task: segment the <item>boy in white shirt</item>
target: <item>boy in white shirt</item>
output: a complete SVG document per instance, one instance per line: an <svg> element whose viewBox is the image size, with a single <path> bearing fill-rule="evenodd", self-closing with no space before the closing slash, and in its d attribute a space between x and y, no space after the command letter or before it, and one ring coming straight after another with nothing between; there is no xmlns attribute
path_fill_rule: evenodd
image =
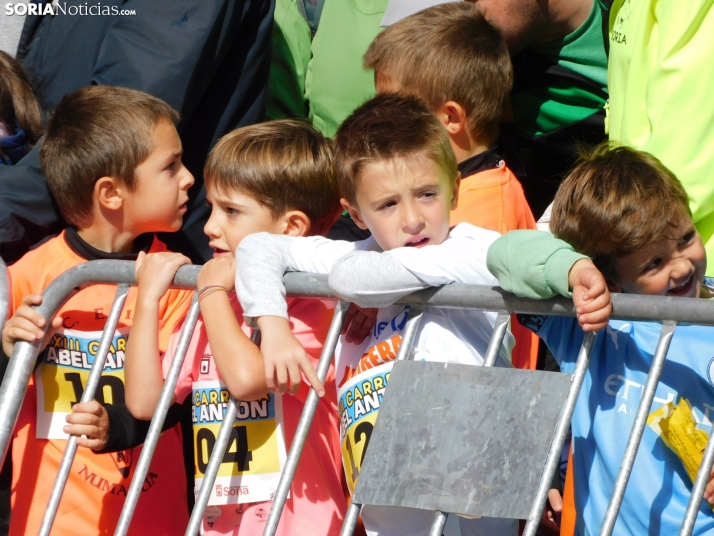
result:
<svg viewBox="0 0 714 536"><path fill-rule="evenodd" d="M396 300L416 290L454 282L496 285L485 264L488 247L500 235L465 223L449 229L449 211L456 207L460 177L447 131L418 99L384 94L362 105L340 126L334 143L343 206L359 226L373 232L368 240L352 243L316 237L297 238L259 233L245 238L238 247L236 286L246 321L253 321L262 331L263 341L261 347L268 382L282 392L300 383L300 369L294 364L303 358L304 350L292 334L288 320L282 276L287 271L330 273L330 285L338 295L361 306L381 308L370 337L357 345L341 340L336 352L336 378L340 410L343 465L352 492L409 313L409 306L393 305ZM413 359L481 365L495 322L495 313L427 307L412 350ZM434 513L415 509L367 506L362 509L362 517L369 535L427 535ZM462 535L516 535L518 525L514 520L460 519ZM513 339L509 333L497 359L499 365L508 366Z"/></svg>

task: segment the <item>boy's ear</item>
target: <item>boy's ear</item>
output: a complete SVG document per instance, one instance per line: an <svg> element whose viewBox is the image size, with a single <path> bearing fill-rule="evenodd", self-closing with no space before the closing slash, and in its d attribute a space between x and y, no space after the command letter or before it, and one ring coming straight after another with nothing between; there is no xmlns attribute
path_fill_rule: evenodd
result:
<svg viewBox="0 0 714 536"><path fill-rule="evenodd" d="M365 230L368 228L366 224L362 219L359 212L358 208L354 206L345 198L341 198L340 202L342 206L349 214L352 219L359 228Z"/></svg>
<svg viewBox="0 0 714 536"><path fill-rule="evenodd" d="M461 174L459 170L453 187L452 193L452 197L450 206L450 210L454 210L457 208L459 191L461 179Z"/></svg>
<svg viewBox="0 0 714 536"><path fill-rule="evenodd" d="M448 101L436 111L436 115L445 127L449 134L452 137L466 131L466 121L467 117L464 108L459 104L453 101Z"/></svg>
<svg viewBox="0 0 714 536"><path fill-rule="evenodd" d="M100 207L111 210L119 210L123 204L123 194L126 189L126 185L111 177L105 176L98 179L94 186L94 198L99 202Z"/></svg>
<svg viewBox="0 0 714 536"><path fill-rule="evenodd" d="M283 235L294 236L305 236L309 232L311 225L310 219L304 212L297 210L292 210L285 213L281 218L283 225Z"/></svg>

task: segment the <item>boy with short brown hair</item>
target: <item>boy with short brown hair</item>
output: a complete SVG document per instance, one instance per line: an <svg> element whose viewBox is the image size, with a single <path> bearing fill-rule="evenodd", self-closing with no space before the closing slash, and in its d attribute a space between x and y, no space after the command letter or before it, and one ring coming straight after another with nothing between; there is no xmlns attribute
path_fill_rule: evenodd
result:
<svg viewBox="0 0 714 536"><path fill-rule="evenodd" d="M446 129L419 99L388 94L378 96L359 107L340 127L335 140L335 152L343 193L342 204L359 227L369 229L373 236L361 242L334 241L320 237L288 237L261 233L246 237L238 247L236 286L246 319L257 324L263 336L261 351L270 375L292 380L291 365L305 353L290 331L282 276L286 270L329 273L329 283L338 296L365 307L380 307L374 328L368 338L355 344L342 339L335 353L342 457L349 488L353 489L388 380L411 308L394 304L400 297L428 286L459 282L492 285L495 281L484 267L486 249L499 234L464 223L450 229L449 212L457 204L460 179ZM454 313L449 310L426 307L414 347L414 359L482 365L496 313L468 310ZM365 506L361 513L368 534L427 536L434 513L416 509ZM479 518L474 520L458 519L462 533L484 535L494 534L515 536L518 524L513 520ZM360 412L354 401L366 384L374 393L366 412ZM509 366L512 337L508 334L497 359L500 365Z"/></svg>
<svg viewBox="0 0 714 536"><path fill-rule="evenodd" d="M389 91L419 97L434 112L448 131L462 179L458 206L451 212L450 221L452 225L464 222L502 233L517 229L536 229L536 224L519 182L500 156L495 145L503 112L513 81L512 65L508 51L499 32L488 23L478 7L468 2L453 2L428 8L403 19L387 28L376 37L364 57L364 67L374 69L376 89L380 93ZM515 322L513 328L517 343L513 353L513 362L516 367L535 368L538 357L537 339Z"/></svg>
<svg viewBox="0 0 714 536"><path fill-rule="evenodd" d="M281 120L240 128L222 137L210 154L204 170L207 198L213 209L204 229L215 254L198 275L199 301L202 315L192 336L175 391L177 401L191 397L194 425L196 488L201 486L210 450L222 418L214 416L215 400L227 401L230 394L240 401L231 450L224 458L202 522L202 535L226 534L252 536L262 532L284 461L286 449L291 443L311 384L321 395L325 392L314 370L334 312L334 302L295 298L287 299L290 328L307 351L291 371L293 397L273 393L276 383L283 394L287 383L265 364L258 348L248 337L250 333L232 286L235 278L235 250L246 235L258 232L292 236L318 236L327 232L339 214L339 193L330 143L306 121ZM334 367L330 367L325 381L326 395L319 402L278 528L278 536L337 536L347 506L342 489ZM155 333L158 319L155 309L179 265L188 260L174 253L142 256L137 263L138 296L135 325L126 358L128 407L137 418L152 417L179 338L175 333L160 367ZM261 344L264 348L274 343L266 333ZM250 408L266 408L263 416L246 409Z"/></svg>
<svg viewBox="0 0 714 536"><path fill-rule="evenodd" d="M17 340L32 341L41 337L45 322L31 306L41 303L40 293L63 272L88 260L107 259L134 260L140 251L158 252L167 249L152 233L180 229L193 177L181 162L182 146L173 122L178 116L167 104L145 93L125 88L90 86L68 95L60 101L49 123L40 153L43 169L61 212L72 226L30 252L9 268L12 290L11 316L3 331L3 351L9 357ZM82 448L77 451L53 525L53 534L86 534L109 533L115 529L140 451L140 425L124 407L124 355L136 304L137 289L129 290L94 402L78 404L93 362L101 333L115 297L114 285L95 285L73 294L51 322L48 347L42 352L18 418L13 443L13 480L11 534L37 533L69 435L78 435L77 444L101 451L111 445L114 454L96 454ZM180 429L175 426L160 436L159 447L165 455L153 460L131 525L146 533L183 534L188 518ZM173 290L162 297L158 310L162 328L153 334L165 350L171 331L185 314L192 294ZM107 427L132 437L107 438Z"/></svg>
<svg viewBox="0 0 714 536"><path fill-rule="evenodd" d="M692 221L686 193L678 179L653 156L630 148L604 145L587 155L562 183L553 204L552 234L536 231L515 231L498 239L488 251L488 266L504 289L525 297L544 298L559 294L573 297L578 318L522 316L520 320L547 343L564 372L572 373L585 332L606 328L594 343L584 383L571 423L573 434L573 470L579 534L599 533L629 435L625 433L613 434L612 430L630 431L663 324L659 322L610 320L610 291L673 297L711 297L703 283L706 267L706 252ZM677 534L691 494L691 480L680 458L667 446L662 429L650 420L642 439L613 534ZM679 325L674 333L655 397L651 417L663 404L689 402L697 425L709 428L714 373L711 360L714 350L711 326ZM697 513L694 534L707 534L714 530L714 517L706 504ZM704 498L713 500L711 483Z"/></svg>

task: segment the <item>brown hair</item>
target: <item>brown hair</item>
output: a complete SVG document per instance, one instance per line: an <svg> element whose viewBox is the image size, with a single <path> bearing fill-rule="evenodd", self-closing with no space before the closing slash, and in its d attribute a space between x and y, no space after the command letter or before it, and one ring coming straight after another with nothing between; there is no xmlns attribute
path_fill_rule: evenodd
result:
<svg viewBox="0 0 714 536"><path fill-rule="evenodd" d="M94 185L99 178L107 176L120 180L129 188L133 190L135 170L148 156L153 149L153 135L157 123L162 120L173 123L178 120L178 114L165 102L144 92L126 88L99 85L82 88L62 98L50 119L40 151L40 161L49 186L66 221L75 226L80 227L89 223L92 214Z"/></svg>
<svg viewBox="0 0 714 536"><path fill-rule="evenodd" d="M569 243L579 252L589 256L607 279L616 283L615 260L640 250L653 242L669 237L668 232L677 226L679 217L691 214L688 197L681 183L658 159L647 153L626 147L603 143L584 156L562 183L555 197L550 225L555 236Z"/></svg>
<svg viewBox="0 0 714 536"><path fill-rule="evenodd" d="M28 150L32 148L42 134L42 120L40 107L29 82L20 64L5 52L0 51L0 121L4 122L11 128L15 127L15 122L24 130L27 138Z"/></svg>
<svg viewBox="0 0 714 536"><path fill-rule="evenodd" d="M513 84L512 66L508 51L500 33L486 21L478 6L464 2L454 2L435 6L412 15L387 28L375 38L364 56L364 67L374 69L377 76L398 84L400 92L421 97L433 111L451 100L461 105L467 115L467 126L472 136L492 142L497 138L504 105Z"/></svg>
<svg viewBox="0 0 714 536"><path fill-rule="evenodd" d="M340 214L339 190L335 173L330 142L307 122L296 120L278 120L236 129L222 138L210 153L204 169L205 182L207 186L228 190L233 189L244 191L264 206L269 208L275 219L291 210L303 211L310 219L309 235L325 235Z"/></svg>
<svg viewBox="0 0 714 536"><path fill-rule="evenodd" d="M360 174L366 165L378 161L425 156L435 161L454 183L458 174L457 164L447 131L432 112L418 98L387 94L378 96L368 101L354 111L340 126L335 136L335 156L341 193L351 204L355 204L356 192Z"/></svg>

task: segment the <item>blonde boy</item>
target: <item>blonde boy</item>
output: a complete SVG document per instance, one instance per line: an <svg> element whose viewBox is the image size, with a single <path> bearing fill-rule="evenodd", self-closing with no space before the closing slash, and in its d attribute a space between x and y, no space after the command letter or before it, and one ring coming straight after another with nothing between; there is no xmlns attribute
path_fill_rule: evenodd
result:
<svg viewBox="0 0 714 536"><path fill-rule="evenodd" d="M152 233L179 230L193 177L181 162L182 146L174 125L177 115L166 103L139 91L106 86L91 86L65 96L58 105L48 125L40 153L43 172L69 228L31 252L10 267L13 315L3 330L3 350L9 357L17 340L31 341L42 335L44 322L30 306L41 303L40 292L67 269L89 260L104 259L134 260L139 252L166 251ZM13 474L11 534L33 534L38 532L69 433L79 436L77 444L100 451L107 445L107 428L134 435L138 424L125 409L124 352L136 305L136 289L129 291L100 385L94 402L78 405L114 295L114 286L96 285L80 291L66 302L54 320L48 348L42 353L19 415L13 442ZM106 534L114 531L133 473L143 436L113 454L97 454L81 448L77 451L53 526L53 534ZM163 434L158 445L165 454L152 462L132 526L152 534L182 534L188 521L180 430L175 426ZM163 325L154 335L165 350L172 329L185 313L191 293L171 290L161 301L157 310ZM131 443L132 437L119 437L119 444Z"/></svg>
<svg viewBox="0 0 714 536"><path fill-rule="evenodd" d="M459 177L448 134L436 117L418 99L385 94L369 101L356 110L337 131L335 147L342 202L358 226L371 230L372 238L356 243L333 241L319 237L300 238L261 234L246 237L238 248L236 286L245 316L256 322L263 335L261 350L271 378L273 369L280 385L295 381L293 363L305 352L289 329L282 280L285 270L330 273L330 284L338 295L363 306L381 307L370 337L357 345L342 340L335 353L343 461L349 487L353 489L388 376L397 353L410 308L393 304L399 297L428 286L455 282L494 284L485 266L486 249L499 235L467 224L449 228L449 212L458 202ZM475 311L457 312L427 308L413 350L415 359L482 364L496 314ZM402 508L364 507L361 513L368 533L383 536L393 534L427 535L434 515L429 512ZM516 534L516 523L509 520L461 520L462 530L469 534ZM378 398L365 414L355 414L354 388L370 382ZM508 365L512 340L510 334L498 360L503 365Z"/></svg>
<svg viewBox="0 0 714 536"><path fill-rule="evenodd" d="M193 403L196 479L199 486L220 421L208 416L212 397L225 402L229 393L241 401L231 446L225 456L202 525L206 534L254 535L262 533L280 472L281 459L292 440L311 383L323 395L325 391L314 371L331 319L335 303L302 299L287 300L292 331L308 351L294 364L292 396L282 397L268 391L275 378L267 376L260 351L248 338L250 331L243 322L243 312L232 289L235 275L234 253L242 239L250 233L263 232L288 236L308 236L325 234L340 213L339 196L329 141L307 123L285 120L241 128L223 137L210 154L204 172L211 215L204 229L215 252L198 276L202 319L195 330L175 393L179 401L191 396ZM327 394L319 404L278 530L279 536L338 535L346 506L340 478L338 424L333 367L326 378ZM139 295L135 327L127 356L127 390L130 410L140 419L152 416L163 382L155 336L157 325L156 304L185 258L175 255L150 255L137 263ZM175 351L177 340L175 336L164 360L165 372ZM267 409L268 416L248 415L255 407ZM264 337L262 345L268 348L274 341Z"/></svg>

